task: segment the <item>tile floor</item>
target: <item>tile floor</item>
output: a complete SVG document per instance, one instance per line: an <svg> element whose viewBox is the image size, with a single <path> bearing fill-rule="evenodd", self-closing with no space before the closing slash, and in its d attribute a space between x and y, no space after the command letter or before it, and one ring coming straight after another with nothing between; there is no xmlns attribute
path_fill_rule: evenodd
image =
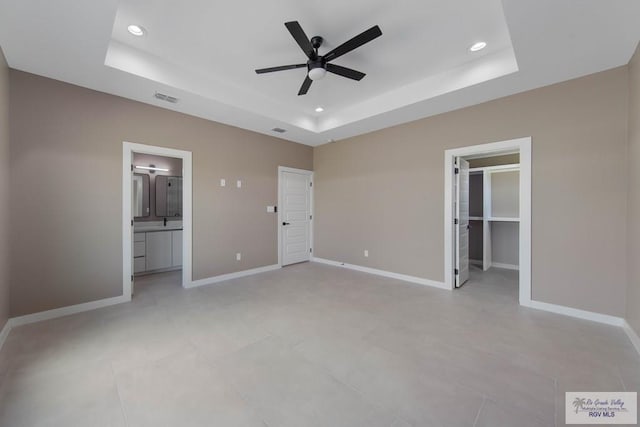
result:
<svg viewBox="0 0 640 427"><path fill-rule="evenodd" d="M640 359L621 329L524 308L517 306L517 273L505 270L473 271L470 281L460 290L449 292L328 266L308 263L188 291L179 288L179 273L148 276L138 281L132 303L16 328L10 334L0 355L0 426L271 426L404 426L545 426L564 425L564 391L640 389Z"/></svg>

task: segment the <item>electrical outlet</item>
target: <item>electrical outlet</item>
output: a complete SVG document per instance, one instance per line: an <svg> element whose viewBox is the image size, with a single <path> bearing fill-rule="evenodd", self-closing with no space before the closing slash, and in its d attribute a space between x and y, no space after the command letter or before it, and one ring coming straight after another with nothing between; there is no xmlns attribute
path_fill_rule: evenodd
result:
<svg viewBox="0 0 640 427"><path fill-rule="evenodd" d="M225 187L226 185L226 180L224 179L220 179L220 185L221 187Z"/></svg>
<svg viewBox="0 0 640 427"><path fill-rule="evenodd" d="M369 252L368 250L364 250L364 257L368 257L369 256Z"/></svg>
<svg viewBox="0 0 640 427"><path fill-rule="evenodd" d="M239 261L241 260L241 253L236 253L236 260Z"/></svg>
<svg viewBox="0 0 640 427"><path fill-rule="evenodd" d="M241 180L237 180L237 188L241 188L242 186L242 182Z"/></svg>

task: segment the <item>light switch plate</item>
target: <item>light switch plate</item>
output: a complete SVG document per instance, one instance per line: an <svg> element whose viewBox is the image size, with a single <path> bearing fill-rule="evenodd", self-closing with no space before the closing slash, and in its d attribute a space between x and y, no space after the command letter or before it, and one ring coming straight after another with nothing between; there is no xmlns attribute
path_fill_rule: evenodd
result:
<svg viewBox="0 0 640 427"><path fill-rule="evenodd" d="M236 256L236 260L239 261L241 260L241 253L237 253Z"/></svg>
<svg viewBox="0 0 640 427"><path fill-rule="evenodd" d="M368 250L364 250L364 256L367 257L369 256L369 252Z"/></svg>
<svg viewBox="0 0 640 427"><path fill-rule="evenodd" d="M241 180L237 180L237 188L241 188L242 186L242 182Z"/></svg>
<svg viewBox="0 0 640 427"><path fill-rule="evenodd" d="M274 206L267 206L267 212L272 213L276 212L275 211Z"/></svg>
<svg viewBox="0 0 640 427"><path fill-rule="evenodd" d="M220 179L220 185L221 187L225 187L226 185L226 180L224 179Z"/></svg>

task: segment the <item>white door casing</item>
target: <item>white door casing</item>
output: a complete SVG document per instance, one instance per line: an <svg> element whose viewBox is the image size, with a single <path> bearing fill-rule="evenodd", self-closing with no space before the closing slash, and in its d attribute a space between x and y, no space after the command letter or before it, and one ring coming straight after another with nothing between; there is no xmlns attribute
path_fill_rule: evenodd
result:
<svg viewBox="0 0 640 427"><path fill-rule="evenodd" d="M279 258L282 266L311 260L312 242L312 172L308 171L279 167L279 221L278 226L280 230Z"/></svg>
<svg viewBox="0 0 640 427"><path fill-rule="evenodd" d="M455 286L459 287L467 281L469 277L469 162L459 157L456 162L457 173L456 174L455 187L456 198L455 202L456 208L456 220L457 224L455 227L456 237L455 241L456 247L456 267L457 273L455 277Z"/></svg>

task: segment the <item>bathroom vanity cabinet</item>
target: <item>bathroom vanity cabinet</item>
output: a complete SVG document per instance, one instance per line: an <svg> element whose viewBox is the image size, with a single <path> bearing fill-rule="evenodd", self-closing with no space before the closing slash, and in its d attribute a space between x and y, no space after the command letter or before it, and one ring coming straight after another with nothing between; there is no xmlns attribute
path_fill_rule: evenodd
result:
<svg viewBox="0 0 640 427"><path fill-rule="evenodd" d="M179 229L171 230L136 231L134 234L134 273L138 274L147 272L166 271L176 269L180 269L182 265L182 235L183 231Z"/></svg>

